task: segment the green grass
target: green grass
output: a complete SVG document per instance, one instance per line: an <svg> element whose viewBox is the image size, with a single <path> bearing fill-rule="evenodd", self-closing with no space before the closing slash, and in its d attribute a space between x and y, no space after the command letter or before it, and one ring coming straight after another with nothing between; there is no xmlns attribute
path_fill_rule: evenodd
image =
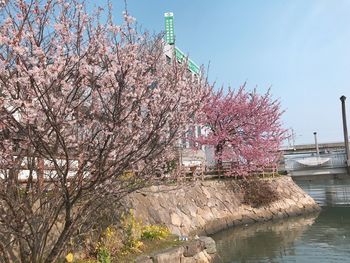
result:
<svg viewBox="0 0 350 263"><path fill-rule="evenodd" d="M117 263L129 263L134 262L137 257L144 255L151 255L159 251L170 248L176 247L182 244L184 244L184 242L178 240L178 236L174 235L171 235L167 237L167 238L159 240L143 240L143 245L140 249L140 252L136 252L130 253L132 252L122 255L117 255L119 256L113 258L112 262Z"/></svg>

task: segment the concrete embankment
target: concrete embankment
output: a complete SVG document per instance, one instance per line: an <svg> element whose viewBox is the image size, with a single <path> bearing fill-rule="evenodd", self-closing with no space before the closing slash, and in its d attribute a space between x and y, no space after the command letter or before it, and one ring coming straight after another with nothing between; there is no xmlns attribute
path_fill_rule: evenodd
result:
<svg viewBox="0 0 350 263"><path fill-rule="evenodd" d="M272 179L268 179L271 188L276 190L278 196L278 200L273 202L268 205L257 208L255 208L243 203L243 193L237 188L237 184L232 180L224 180L200 181L178 186L155 186L130 194L127 198L127 202L129 207L134 209L135 217L141 220L143 224L162 224L167 226L172 233L180 235L209 235L232 226L283 218L304 214L315 211L320 210L320 208L311 197L295 184L291 178L283 176Z"/></svg>

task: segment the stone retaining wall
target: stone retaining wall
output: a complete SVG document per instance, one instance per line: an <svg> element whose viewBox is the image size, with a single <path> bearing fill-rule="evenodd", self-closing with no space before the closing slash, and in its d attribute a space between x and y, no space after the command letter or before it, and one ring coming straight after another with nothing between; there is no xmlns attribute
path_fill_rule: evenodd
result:
<svg viewBox="0 0 350 263"><path fill-rule="evenodd" d="M228 180L222 180L204 181L189 183L179 186L155 186L130 194L127 198L126 202L128 206L134 209L135 217L142 220L142 224L163 224L167 226L172 233L180 235L188 235L192 234L205 235L209 235L232 226L276 219L304 214L321 209L313 199L294 183L290 177L285 176L267 180L276 191L280 198L266 207L254 208L248 205L243 204L243 196L241 192L237 190L237 186L234 181Z"/></svg>

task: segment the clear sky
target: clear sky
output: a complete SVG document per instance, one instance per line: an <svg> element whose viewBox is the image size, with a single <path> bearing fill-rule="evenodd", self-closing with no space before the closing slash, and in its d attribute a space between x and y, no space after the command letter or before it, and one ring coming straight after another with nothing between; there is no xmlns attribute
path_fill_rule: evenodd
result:
<svg viewBox="0 0 350 263"><path fill-rule="evenodd" d="M164 12L174 12L175 22L176 45L190 56L197 64L210 65L209 80L216 83L216 87L225 86L237 87L246 81L249 89L256 87L260 93L264 92L271 86L274 97L279 99L285 112L283 122L286 128L293 128L296 135L296 143L313 143L313 132L317 130L319 142L343 141L340 96L347 95L348 123L350 119L350 0L216 0L128 0L128 12L134 16L142 27L152 32L160 32L164 30ZM112 0L116 17L123 11L124 0ZM97 0L96 4L104 4L104 0Z"/></svg>

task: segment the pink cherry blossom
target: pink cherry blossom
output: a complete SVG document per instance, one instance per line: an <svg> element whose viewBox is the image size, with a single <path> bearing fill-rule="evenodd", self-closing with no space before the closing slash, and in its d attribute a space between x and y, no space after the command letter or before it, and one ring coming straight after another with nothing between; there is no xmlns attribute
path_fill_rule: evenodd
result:
<svg viewBox="0 0 350 263"><path fill-rule="evenodd" d="M204 104L201 112L197 120L204 125L204 129L208 131L208 134L195 140L202 145L210 145L214 147L215 155L219 168L222 166L222 162L226 161L230 163L231 167L226 175L233 175L246 176L253 172L262 172L266 167L276 166L280 156L279 149L283 140L286 138L286 130L282 127L281 117L282 113L279 101L273 100L270 91L262 95L258 94L255 90L251 92L247 91L244 85L237 90L233 90L229 88L227 92L222 88L218 91L214 91Z"/></svg>
<svg viewBox="0 0 350 263"><path fill-rule="evenodd" d="M146 33L138 33L130 16L126 14L124 24L116 25L109 19L104 23L100 19L101 9L90 15L78 0L30 0L14 0L5 3L0 12L4 19L0 21L0 198L0 257L19 262L54 262L77 229L90 222L89 216L112 197L115 203L126 193L153 182L158 171L164 169L167 163L175 158L174 149L207 94L208 87L205 79L188 76L186 65L173 62L169 64L164 55L164 42L161 37L151 37ZM126 178L123 173L134 170L132 177Z"/></svg>

